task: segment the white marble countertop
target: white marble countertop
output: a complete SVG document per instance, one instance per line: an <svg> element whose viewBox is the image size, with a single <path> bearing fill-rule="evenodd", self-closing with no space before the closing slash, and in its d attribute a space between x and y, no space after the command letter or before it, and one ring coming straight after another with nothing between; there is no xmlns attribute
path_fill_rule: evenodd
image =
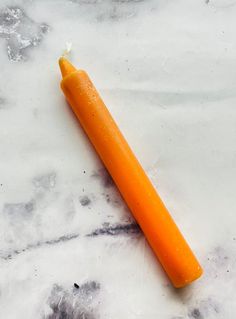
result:
<svg viewBox="0 0 236 319"><path fill-rule="evenodd" d="M2 0L0 6L0 249L0 318L9 319L210 319L232 319L236 318L236 86L236 0L194 0L41 0ZM69 108L59 87L60 75L57 61L67 42L72 42L71 62L87 70L120 127L171 213L204 267L204 277L185 289L179 290L173 289L103 167Z"/></svg>

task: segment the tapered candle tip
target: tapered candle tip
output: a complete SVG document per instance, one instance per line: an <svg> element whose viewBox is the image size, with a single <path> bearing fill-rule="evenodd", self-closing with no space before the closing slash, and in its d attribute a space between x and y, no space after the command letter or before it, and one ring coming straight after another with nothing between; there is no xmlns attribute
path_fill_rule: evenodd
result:
<svg viewBox="0 0 236 319"><path fill-rule="evenodd" d="M76 69L66 58L62 57L59 60L59 64L62 76L63 77L64 77L70 74L71 73L76 71Z"/></svg>

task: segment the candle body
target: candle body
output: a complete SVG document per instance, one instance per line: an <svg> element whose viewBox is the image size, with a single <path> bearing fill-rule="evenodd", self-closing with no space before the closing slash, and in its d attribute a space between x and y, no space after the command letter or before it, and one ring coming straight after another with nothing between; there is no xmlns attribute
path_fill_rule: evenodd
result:
<svg viewBox="0 0 236 319"><path fill-rule="evenodd" d="M149 243L175 287L182 287L196 279L201 275L202 270L197 260L173 220L147 176L120 131L85 71L77 70L62 78L61 87L69 103L82 126L114 181L137 222L140 226Z"/></svg>

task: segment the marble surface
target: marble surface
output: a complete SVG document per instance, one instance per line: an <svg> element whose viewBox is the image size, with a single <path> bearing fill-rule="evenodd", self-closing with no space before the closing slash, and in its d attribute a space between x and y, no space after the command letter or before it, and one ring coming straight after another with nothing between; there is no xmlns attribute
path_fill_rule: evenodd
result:
<svg viewBox="0 0 236 319"><path fill-rule="evenodd" d="M214 318L231 319L236 317L236 112L236 19L236 0L220 0L197 1L189 0L70 0L2 0L0 6L0 246L0 318L9 319L121 319L210 319ZM87 70L109 108L177 223L204 267L204 277L185 289L179 290L173 289L107 174L69 108L59 87L60 77L57 60L68 42L72 42L71 62Z"/></svg>

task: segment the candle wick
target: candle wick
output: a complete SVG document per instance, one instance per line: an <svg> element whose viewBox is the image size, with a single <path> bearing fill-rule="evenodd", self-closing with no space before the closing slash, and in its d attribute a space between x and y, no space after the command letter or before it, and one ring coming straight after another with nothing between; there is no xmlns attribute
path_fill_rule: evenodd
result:
<svg viewBox="0 0 236 319"><path fill-rule="evenodd" d="M63 50L62 57L67 57L71 54L72 46L72 42L66 42L64 52Z"/></svg>

